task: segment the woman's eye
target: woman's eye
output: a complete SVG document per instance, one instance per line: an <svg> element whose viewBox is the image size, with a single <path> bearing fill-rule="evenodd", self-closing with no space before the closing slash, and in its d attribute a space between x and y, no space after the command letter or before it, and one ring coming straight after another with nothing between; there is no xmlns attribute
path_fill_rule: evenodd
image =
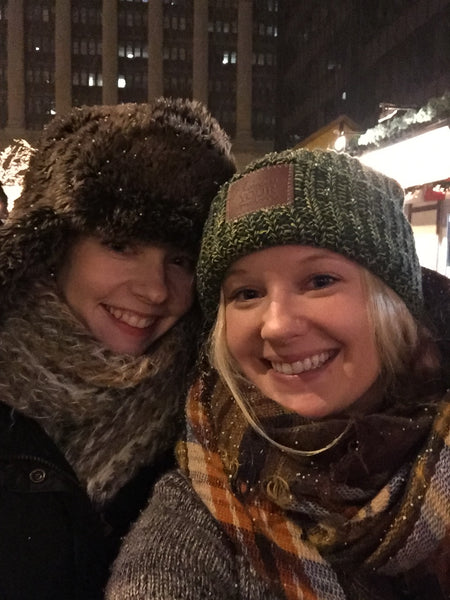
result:
<svg viewBox="0 0 450 600"><path fill-rule="evenodd" d="M247 301L252 300L259 297L258 291L253 289L247 288L243 289L240 289L234 292L230 295L232 300L241 301Z"/></svg>
<svg viewBox="0 0 450 600"><path fill-rule="evenodd" d="M130 244L119 242L112 241L112 242L107 241L102 244L107 247L110 250L115 253L123 254L132 251L132 247Z"/></svg>
<svg viewBox="0 0 450 600"><path fill-rule="evenodd" d="M193 258L189 255L176 255L171 258L171 263L184 269L188 271L193 272L195 267L195 262Z"/></svg>
<svg viewBox="0 0 450 600"><path fill-rule="evenodd" d="M309 281L310 287L313 289L320 289L328 287L337 281L337 278L331 275L327 274L318 274L311 277Z"/></svg>

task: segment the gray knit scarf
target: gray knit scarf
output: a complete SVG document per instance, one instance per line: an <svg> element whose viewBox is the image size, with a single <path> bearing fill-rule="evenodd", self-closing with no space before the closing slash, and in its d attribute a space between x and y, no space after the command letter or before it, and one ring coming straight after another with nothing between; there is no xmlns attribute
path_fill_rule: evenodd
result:
<svg viewBox="0 0 450 600"><path fill-rule="evenodd" d="M97 342L75 318L65 303L59 299L55 289L40 285L7 317L0 333L0 399L39 423L64 454L95 504L101 505L113 496L144 465L152 462L173 443L179 432L186 384L186 365L189 345L188 318L183 320L151 347L150 352L140 357L114 354Z"/></svg>

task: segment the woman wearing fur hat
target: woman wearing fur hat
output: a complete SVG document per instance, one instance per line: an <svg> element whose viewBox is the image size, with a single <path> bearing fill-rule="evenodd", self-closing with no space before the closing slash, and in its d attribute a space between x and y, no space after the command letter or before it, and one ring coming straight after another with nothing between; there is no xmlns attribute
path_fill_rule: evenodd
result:
<svg viewBox="0 0 450 600"><path fill-rule="evenodd" d="M213 203L205 229L197 271L200 302L213 325L208 355L215 369L205 365L188 396L186 438L177 447L179 469L164 476L155 489L152 500L124 542L107 589L108 600L136 599L195 600L199 598L254 600L420 600L449 598L450 486L450 408L449 399L450 285L448 279L428 271L421 274L411 229L402 212L403 192L396 182L362 165L357 159L327 151L301 150L271 154L251 165L222 188Z"/></svg>
<svg viewBox="0 0 450 600"><path fill-rule="evenodd" d="M199 316L194 300L193 272L203 224L216 189L235 172L228 138L215 119L197 102L161 98L152 103L78 108L49 124L30 162L22 194L0 232L0 597L4 600L52 599L79 600L100 599L108 561L115 556L120 539L146 502L155 478L170 465L174 441L180 433L188 370L195 354Z"/></svg>

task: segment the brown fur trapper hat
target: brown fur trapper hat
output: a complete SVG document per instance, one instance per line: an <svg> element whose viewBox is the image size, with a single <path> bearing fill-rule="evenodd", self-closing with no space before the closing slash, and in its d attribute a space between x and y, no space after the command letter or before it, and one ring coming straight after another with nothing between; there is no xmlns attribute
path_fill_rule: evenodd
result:
<svg viewBox="0 0 450 600"><path fill-rule="evenodd" d="M235 172L228 136L200 102L181 99L160 98L149 104L126 104L110 106L87 106L74 109L66 115L56 117L45 129L30 162L21 196L16 200L9 219L0 230L0 302L3 308L14 299L16 293L24 292L30 281L44 276L55 269L75 236L81 233L98 235L107 242L123 244L129 241L172 243L197 253L203 225L212 199L220 185Z"/></svg>

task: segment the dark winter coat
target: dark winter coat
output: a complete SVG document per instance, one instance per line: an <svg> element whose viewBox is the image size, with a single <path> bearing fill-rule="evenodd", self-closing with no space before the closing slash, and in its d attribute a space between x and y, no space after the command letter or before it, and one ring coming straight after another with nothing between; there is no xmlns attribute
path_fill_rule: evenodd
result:
<svg viewBox="0 0 450 600"><path fill-rule="evenodd" d="M102 597L102 587L107 571L106 557L101 536L100 521L94 514L86 493L81 487L73 471L57 448L41 428L31 419L25 417L4 404L0 402L0 540L9 540L0 544L0 599L5 600L94 600Z"/></svg>

